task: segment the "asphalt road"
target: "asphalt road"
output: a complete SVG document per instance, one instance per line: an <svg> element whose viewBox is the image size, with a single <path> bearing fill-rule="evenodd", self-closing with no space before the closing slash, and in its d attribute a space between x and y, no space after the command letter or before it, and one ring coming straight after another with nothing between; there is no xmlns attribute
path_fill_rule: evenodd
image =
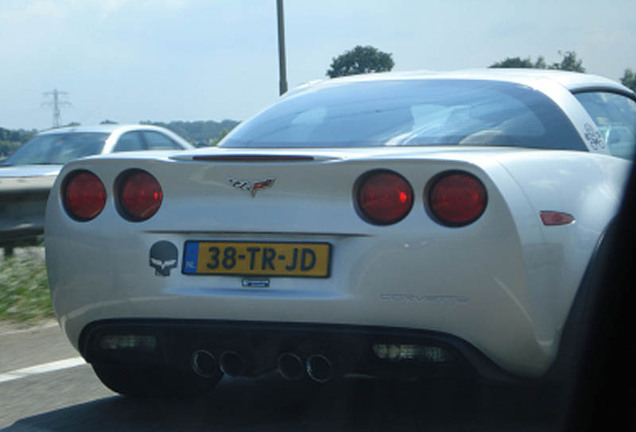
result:
<svg viewBox="0 0 636 432"><path fill-rule="evenodd" d="M422 430L427 431L532 431L560 430L558 414L539 412L536 408L544 396L540 391L512 388L494 391L489 387L426 380L417 382L389 382L360 378L341 380L321 385L309 381L289 382L274 374L255 380L225 378L210 395L199 399L158 399L142 400L120 397L104 387L65 339L55 323L42 328L20 331L0 328L0 431L162 431L166 430L193 431L324 431Z"/></svg>

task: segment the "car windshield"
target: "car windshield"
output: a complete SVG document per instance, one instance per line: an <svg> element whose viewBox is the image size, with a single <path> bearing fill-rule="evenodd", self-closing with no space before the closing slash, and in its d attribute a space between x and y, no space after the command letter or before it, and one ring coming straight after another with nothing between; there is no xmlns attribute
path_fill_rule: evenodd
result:
<svg viewBox="0 0 636 432"><path fill-rule="evenodd" d="M293 96L270 108L229 135L221 146L226 147L335 147L452 145L505 146L578 150L586 149L575 129L560 109L545 95L530 88L513 83L476 80L439 80L431 79L346 83L328 85Z"/></svg>
<svg viewBox="0 0 636 432"><path fill-rule="evenodd" d="M89 132L59 133L39 135L33 138L23 145L10 157L6 160L5 165L51 164L58 164L62 165L71 160L98 154L102 151L105 142L109 135L108 133Z"/></svg>

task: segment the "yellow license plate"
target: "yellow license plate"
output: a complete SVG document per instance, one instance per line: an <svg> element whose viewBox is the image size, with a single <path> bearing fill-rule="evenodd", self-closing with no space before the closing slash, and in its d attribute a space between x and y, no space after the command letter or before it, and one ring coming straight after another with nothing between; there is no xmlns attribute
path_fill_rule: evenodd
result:
<svg viewBox="0 0 636 432"><path fill-rule="evenodd" d="M193 241L187 241L185 246L183 269L183 274L200 275L226 275L271 276L311 277L322 278L329 277L331 245L327 243L304 243L242 242Z"/></svg>

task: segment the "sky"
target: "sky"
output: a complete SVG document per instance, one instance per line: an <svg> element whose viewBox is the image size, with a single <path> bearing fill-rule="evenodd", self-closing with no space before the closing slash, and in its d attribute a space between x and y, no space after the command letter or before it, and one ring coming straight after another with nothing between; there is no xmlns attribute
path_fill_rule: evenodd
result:
<svg viewBox="0 0 636 432"><path fill-rule="evenodd" d="M0 0L0 127L8 129L47 129L54 123L50 95L54 88L66 94L63 100L71 104L61 109L61 123L96 124L106 119L122 123L145 121L245 120L278 100L279 85L276 0ZM619 80L627 67L636 70L636 0L381 0L284 0L287 71L289 88L317 79L324 79L332 59L357 45L370 45L391 54L397 71L420 70L451 70L486 67L507 57L545 57L547 64L561 60L559 52L575 51L588 72Z"/></svg>

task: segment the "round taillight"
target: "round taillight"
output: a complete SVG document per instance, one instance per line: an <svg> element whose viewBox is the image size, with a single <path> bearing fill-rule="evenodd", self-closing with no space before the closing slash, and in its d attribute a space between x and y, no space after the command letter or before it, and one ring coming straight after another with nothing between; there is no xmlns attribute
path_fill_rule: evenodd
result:
<svg viewBox="0 0 636 432"><path fill-rule="evenodd" d="M62 198L64 207L68 215L74 220L84 222L91 220L101 213L106 203L106 190L101 180L94 174L85 170L74 171L67 175L63 184Z"/></svg>
<svg viewBox="0 0 636 432"><path fill-rule="evenodd" d="M484 212L487 202L487 194L484 185L478 178L471 174L459 171L449 171L436 176L431 182L428 192L428 208L434 219L442 225L458 227L467 225L477 220Z"/></svg>
<svg viewBox="0 0 636 432"><path fill-rule="evenodd" d="M137 169L133 169L122 173L118 181L117 207L122 217L130 221L138 222L147 220L157 212L162 203L163 195L161 187L157 180L152 175L145 171Z"/></svg>
<svg viewBox="0 0 636 432"><path fill-rule="evenodd" d="M370 223L378 225L388 225L401 221L410 211L413 204L413 192L411 187L407 181L401 176L395 172L383 170L369 172L362 177L357 186L357 208L362 218Z"/></svg>

